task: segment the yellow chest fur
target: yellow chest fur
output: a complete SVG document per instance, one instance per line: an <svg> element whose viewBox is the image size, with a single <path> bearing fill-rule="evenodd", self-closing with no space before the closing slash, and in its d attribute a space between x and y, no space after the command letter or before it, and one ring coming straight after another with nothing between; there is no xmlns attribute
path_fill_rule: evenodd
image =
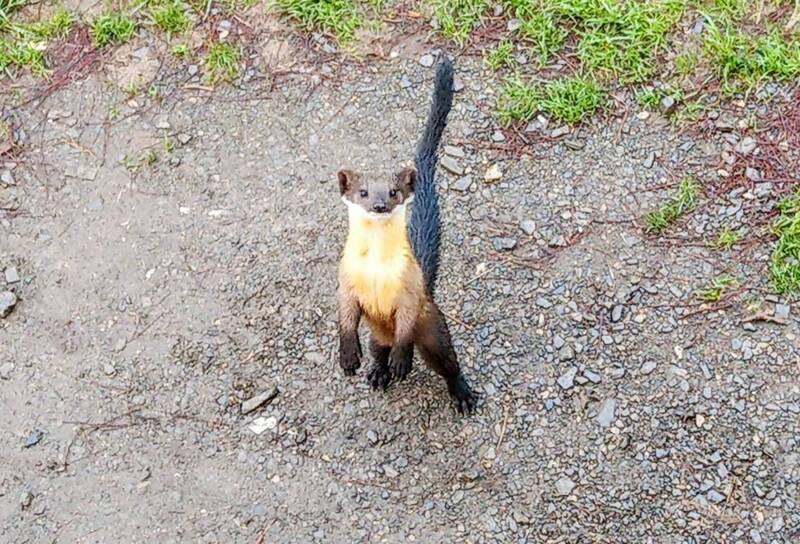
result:
<svg viewBox="0 0 800 544"><path fill-rule="evenodd" d="M387 219L374 219L351 212L349 233L345 247L340 270L345 277L364 312L373 319L385 319L391 317L396 307L396 301L413 277L418 266L408 239L404 213L398 213Z"/></svg>

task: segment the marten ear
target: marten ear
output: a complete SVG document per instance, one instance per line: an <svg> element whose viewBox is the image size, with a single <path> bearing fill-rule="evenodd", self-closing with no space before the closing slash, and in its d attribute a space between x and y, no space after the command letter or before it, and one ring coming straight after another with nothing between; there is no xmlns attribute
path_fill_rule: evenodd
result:
<svg viewBox="0 0 800 544"><path fill-rule="evenodd" d="M342 169L337 172L337 174L340 192L341 195L345 195L351 188L354 180L354 175L352 171L347 169Z"/></svg>
<svg viewBox="0 0 800 544"><path fill-rule="evenodd" d="M398 175L398 182L400 187L406 194L410 194L414 192L416 185L416 169L408 167L400 171Z"/></svg>

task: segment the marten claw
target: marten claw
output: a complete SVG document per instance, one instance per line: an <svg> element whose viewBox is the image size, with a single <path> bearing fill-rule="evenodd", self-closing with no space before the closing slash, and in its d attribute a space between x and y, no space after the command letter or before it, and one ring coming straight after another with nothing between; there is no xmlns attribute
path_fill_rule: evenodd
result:
<svg viewBox="0 0 800 544"><path fill-rule="evenodd" d="M449 389L452 396L455 402L456 408L461 415L471 415L475 410L477 403L477 396L471 389L465 380L461 377L458 377L452 384Z"/></svg>
<svg viewBox="0 0 800 544"><path fill-rule="evenodd" d="M367 377L369 383L374 390L379 388L384 391L386 390L391 382L392 377L387 366L376 363L372 367L369 372Z"/></svg>
<svg viewBox="0 0 800 544"><path fill-rule="evenodd" d="M400 381L404 380L411 370L412 364L413 352L407 349L399 350L393 349L389 358L389 369L391 373L391 377L396 380Z"/></svg>

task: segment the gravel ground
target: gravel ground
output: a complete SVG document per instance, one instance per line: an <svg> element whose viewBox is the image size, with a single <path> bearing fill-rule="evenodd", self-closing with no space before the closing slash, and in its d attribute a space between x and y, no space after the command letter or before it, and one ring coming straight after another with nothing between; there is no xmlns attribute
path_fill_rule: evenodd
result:
<svg viewBox="0 0 800 544"><path fill-rule="evenodd" d="M12 113L24 151L15 163L5 162L0 192L0 284L9 315L0 321L0 531L4 542L464 542L797 542L800 538L800 355L797 307L769 294L763 280L768 244L720 253L702 243L722 226L747 224L749 210L774 206L773 192L762 183L724 195L680 222L667 238L644 235L640 217L666 197L665 187L687 172L710 184L734 145L742 153L759 153L727 126L700 136L674 128L658 115L605 116L575 131L532 122L521 151L490 115L496 80L475 61L458 59L459 85L440 172L444 222L443 261L438 293L466 374L482 396L477 415L458 417L440 380L419 364L408 380L383 394L370 391L363 373L346 380L334 361L336 266L347 223L333 179L339 166L388 173L409 162L426 113L434 68L422 54L439 55L410 41L387 61L342 65L339 58L300 60L293 76L272 82L265 67L289 62L279 39L266 37L257 46L264 54L240 88L198 89L192 68L175 70L158 63L160 51L125 46L100 70ZM748 297L731 304L703 305L694 294L726 269L747 280ZM135 71L158 82L160 94L130 97L112 84ZM746 320L747 304L771 320Z"/></svg>

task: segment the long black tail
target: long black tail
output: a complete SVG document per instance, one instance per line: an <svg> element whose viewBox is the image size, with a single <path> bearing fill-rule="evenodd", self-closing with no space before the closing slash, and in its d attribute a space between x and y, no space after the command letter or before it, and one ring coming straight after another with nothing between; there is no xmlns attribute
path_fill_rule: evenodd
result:
<svg viewBox="0 0 800 544"><path fill-rule="evenodd" d="M449 59L445 58L437 70L431 109L423 135L418 145L415 159L417 174L417 180L409 225L409 234L414 252L422 270L428 290L432 294L434 290L439 265L440 223L438 197L435 180L435 174L437 151L453 101L453 67Z"/></svg>

